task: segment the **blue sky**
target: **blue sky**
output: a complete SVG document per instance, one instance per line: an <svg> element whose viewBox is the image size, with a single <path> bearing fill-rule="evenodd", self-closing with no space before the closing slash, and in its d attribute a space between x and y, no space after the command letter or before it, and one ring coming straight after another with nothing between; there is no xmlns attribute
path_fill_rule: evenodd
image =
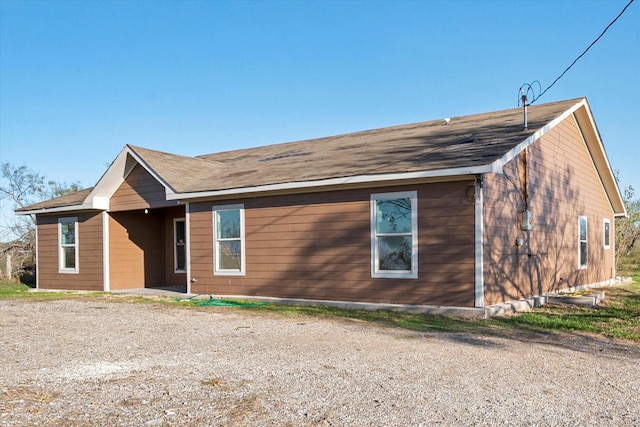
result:
<svg viewBox="0 0 640 427"><path fill-rule="evenodd" d="M93 186L126 143L186 155L193 155L319 137L393 125L517 107L518 87L538 79L544 89L589 45L625 6L629 0L591 1L240 1L56 1L0 0L0 160L27 166L54 180L64 182L79 181L84 187ZM590 51L536 103L587 96L613 168L619 170L622 186L633 185L640 193L640 3L635 2Z"/></svg>

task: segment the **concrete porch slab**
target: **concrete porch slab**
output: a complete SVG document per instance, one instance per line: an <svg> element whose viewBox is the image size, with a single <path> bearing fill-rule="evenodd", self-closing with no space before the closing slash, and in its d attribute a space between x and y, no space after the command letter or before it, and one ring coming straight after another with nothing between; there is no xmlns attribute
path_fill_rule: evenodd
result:
<svg viewBox="0 0 640 427"><path fill-rule="evenodd" d="M135 288L111 291L112 293L117 294L142 295L147 296L168 296L180 298L190 297L194 296L186 293L186 286L164 286L160 287L140 288Z"/></svg>

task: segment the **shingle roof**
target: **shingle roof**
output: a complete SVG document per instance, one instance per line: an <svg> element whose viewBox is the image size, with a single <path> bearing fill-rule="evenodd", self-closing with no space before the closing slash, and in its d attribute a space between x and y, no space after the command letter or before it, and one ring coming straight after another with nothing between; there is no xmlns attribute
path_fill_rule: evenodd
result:
<svg viewBox="0 0 640 427"><path fill-rule="evenodd" d="M22 208L17 209L16 212L36 210L57 207L63 207L81 205L93 188L82 189L62 196L38 203Z"/></svg>
<svg viewBox="0 0 640 427"><path fill-rule="evenodd" d="M314 139L189 157L127 145L155 175L175 193L193 193L234 189L367 175L471 168L491 164L584 98L573 99L528 107L528 128L523 128L523 112L521 108L451 118L448 122L441 119ZM82 204L90 189L20 209L22 211Z"/></svg>
<svg viewBox="0 0 640 427"><path fill-rule="evenodd" d="M129 148L133 150L158 176L162 180L176 192L184 192L197 186L204 176L210 176L223 171L224 165L212 160L184 156L152 150L141 147L129 145Z"/></svg>
<svg viewBox="0 0 640 427"><path fill-rule="evenodd" d="M178 192L196 192L227 189L355 176L421 171L430 171L487 165L499 158L535 132L582 99L572 100L529 106L528 111L528 129L523 129L523 112L522 108L451 118L448 124L442 119L377 129L335 136L211 154L190 158L174 156L164 153L151 155L151 150L145 150L143 156L151 165L161 156L170 173L161 176ZM154 160L147 160L148 154Z"/></svg>

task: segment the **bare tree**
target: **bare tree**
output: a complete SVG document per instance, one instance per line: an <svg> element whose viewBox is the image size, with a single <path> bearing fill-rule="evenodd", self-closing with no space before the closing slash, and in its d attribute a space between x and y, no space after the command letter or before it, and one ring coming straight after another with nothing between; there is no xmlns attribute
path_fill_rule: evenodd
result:
<svg viewBox="0 0 640 427"><path fill-rule="evenodd" d="M616 219L616 257L618 261L631 254L635 246L640 243L640 199L633 199L635 193L633 187L627 186L624 190L623 198L628 216L625 218L620 218Z"/></svg>
<svg viewBox="0 0 640 427"><path fill-rule="evenodd" d="M17 167L8 162L3 162L0 166L0 200L6 208L14 209L25 207L38 202L67 194L78 190L80 183L76 182L70 184L57 182L49 179L23 165ZM0 241L7 242L12 246L21 248L22 252L35 253L35 217L31 215L19 216L11 215L3 223L0 233Z"/></svg>

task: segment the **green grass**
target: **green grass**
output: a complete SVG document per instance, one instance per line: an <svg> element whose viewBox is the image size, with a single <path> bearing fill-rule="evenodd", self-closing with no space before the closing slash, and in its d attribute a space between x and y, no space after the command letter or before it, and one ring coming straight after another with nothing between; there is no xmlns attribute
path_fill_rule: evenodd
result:
<svg viewBox="0 0 640 427"><path fill-rule="evenodd" d="M27 284L2 279L0 282L0 299L23 299L27 298L32 299L51 299L72 298L76 298L88 295L95 295L101 293L94 293L86 294L88 293L66 292L31 292L31 287Z"/></svg>
<svg viewBox="0 0 640 427"><path fill-rule="evenodd" d="M0 283L0 298L7 297L18 297L24 294L28 293L29 286L22 283L8 281L3 279Z"/></svg>
<svg viewBox="0 0 640 427"><path fill-rule="evenodd" d="M517 328L530 328L541 330L584 331L606 336L611 338L624 339L640 342L640 275L635 274L633 283L628 285L602 288L607 296L600 306L594 308L568 305L548 305L530 312L521 313L508 318L494 320L509 324Z"/></svg>
<svg viewBox="0 0 640 427"><path fill-rule="evenodd" d="M508 317L485 320L474 320L419 313L421 314L382 310L377 311L363 310L351 310L329 307L279 305L236 302L234 307L255 311L270 312L288 316L309 316L333 318L342 318L422 332L432 331L449 332L462 332L484 334L492 334L517 331L528 332L578 331L596 334L615 339L623 339L640 342L640 274L636 274L633 283L624 286L606 287L601 289L607 296L600 306L592 308L574 305L547 305L529 312L517 313Z"/></svg>
<svg viewBox="0 0 640 427"><path fill-rule="evenodd" d="M125 303L150 303L175 304L186 308L191 307L225 306L231 309L240 309L258 312L273 313L285 316L341 318L421 332L461 332L483 334L495 334L518 331L527 332L581 331L616 339L624 339L640 343L640 274L635 274L633 283L624 286L606 287L602 289L606 294L606 298L600 306L594 308L571 305L547 305L529 312L518 313L508 317L485 320L473 320L428 314L391 311L350 310L331 307L301 306L270 304L253 301L225 301L221 303L217 300L192 300L179 302L171 298L152 298L141 296L116 299ZM0 299L19 298L52 299L56 298L109 296L111 294L98 292L85 294L64 292L30 292L27 285L0 280Z"/></svg>
<svg viewBox="0 0 640 427"><path fill-rule="evenodd" d="M487 327L486 321L476 321L446 316L435 315L423 313L410 313L398 311L380 310L363 310L343 309L331 307L269 305L264 307L258 307L254 309L268 311L293 316L316 316L334 318L343 318L395 327L419 332L434 331L448 331L467 332Z"/></svg>

